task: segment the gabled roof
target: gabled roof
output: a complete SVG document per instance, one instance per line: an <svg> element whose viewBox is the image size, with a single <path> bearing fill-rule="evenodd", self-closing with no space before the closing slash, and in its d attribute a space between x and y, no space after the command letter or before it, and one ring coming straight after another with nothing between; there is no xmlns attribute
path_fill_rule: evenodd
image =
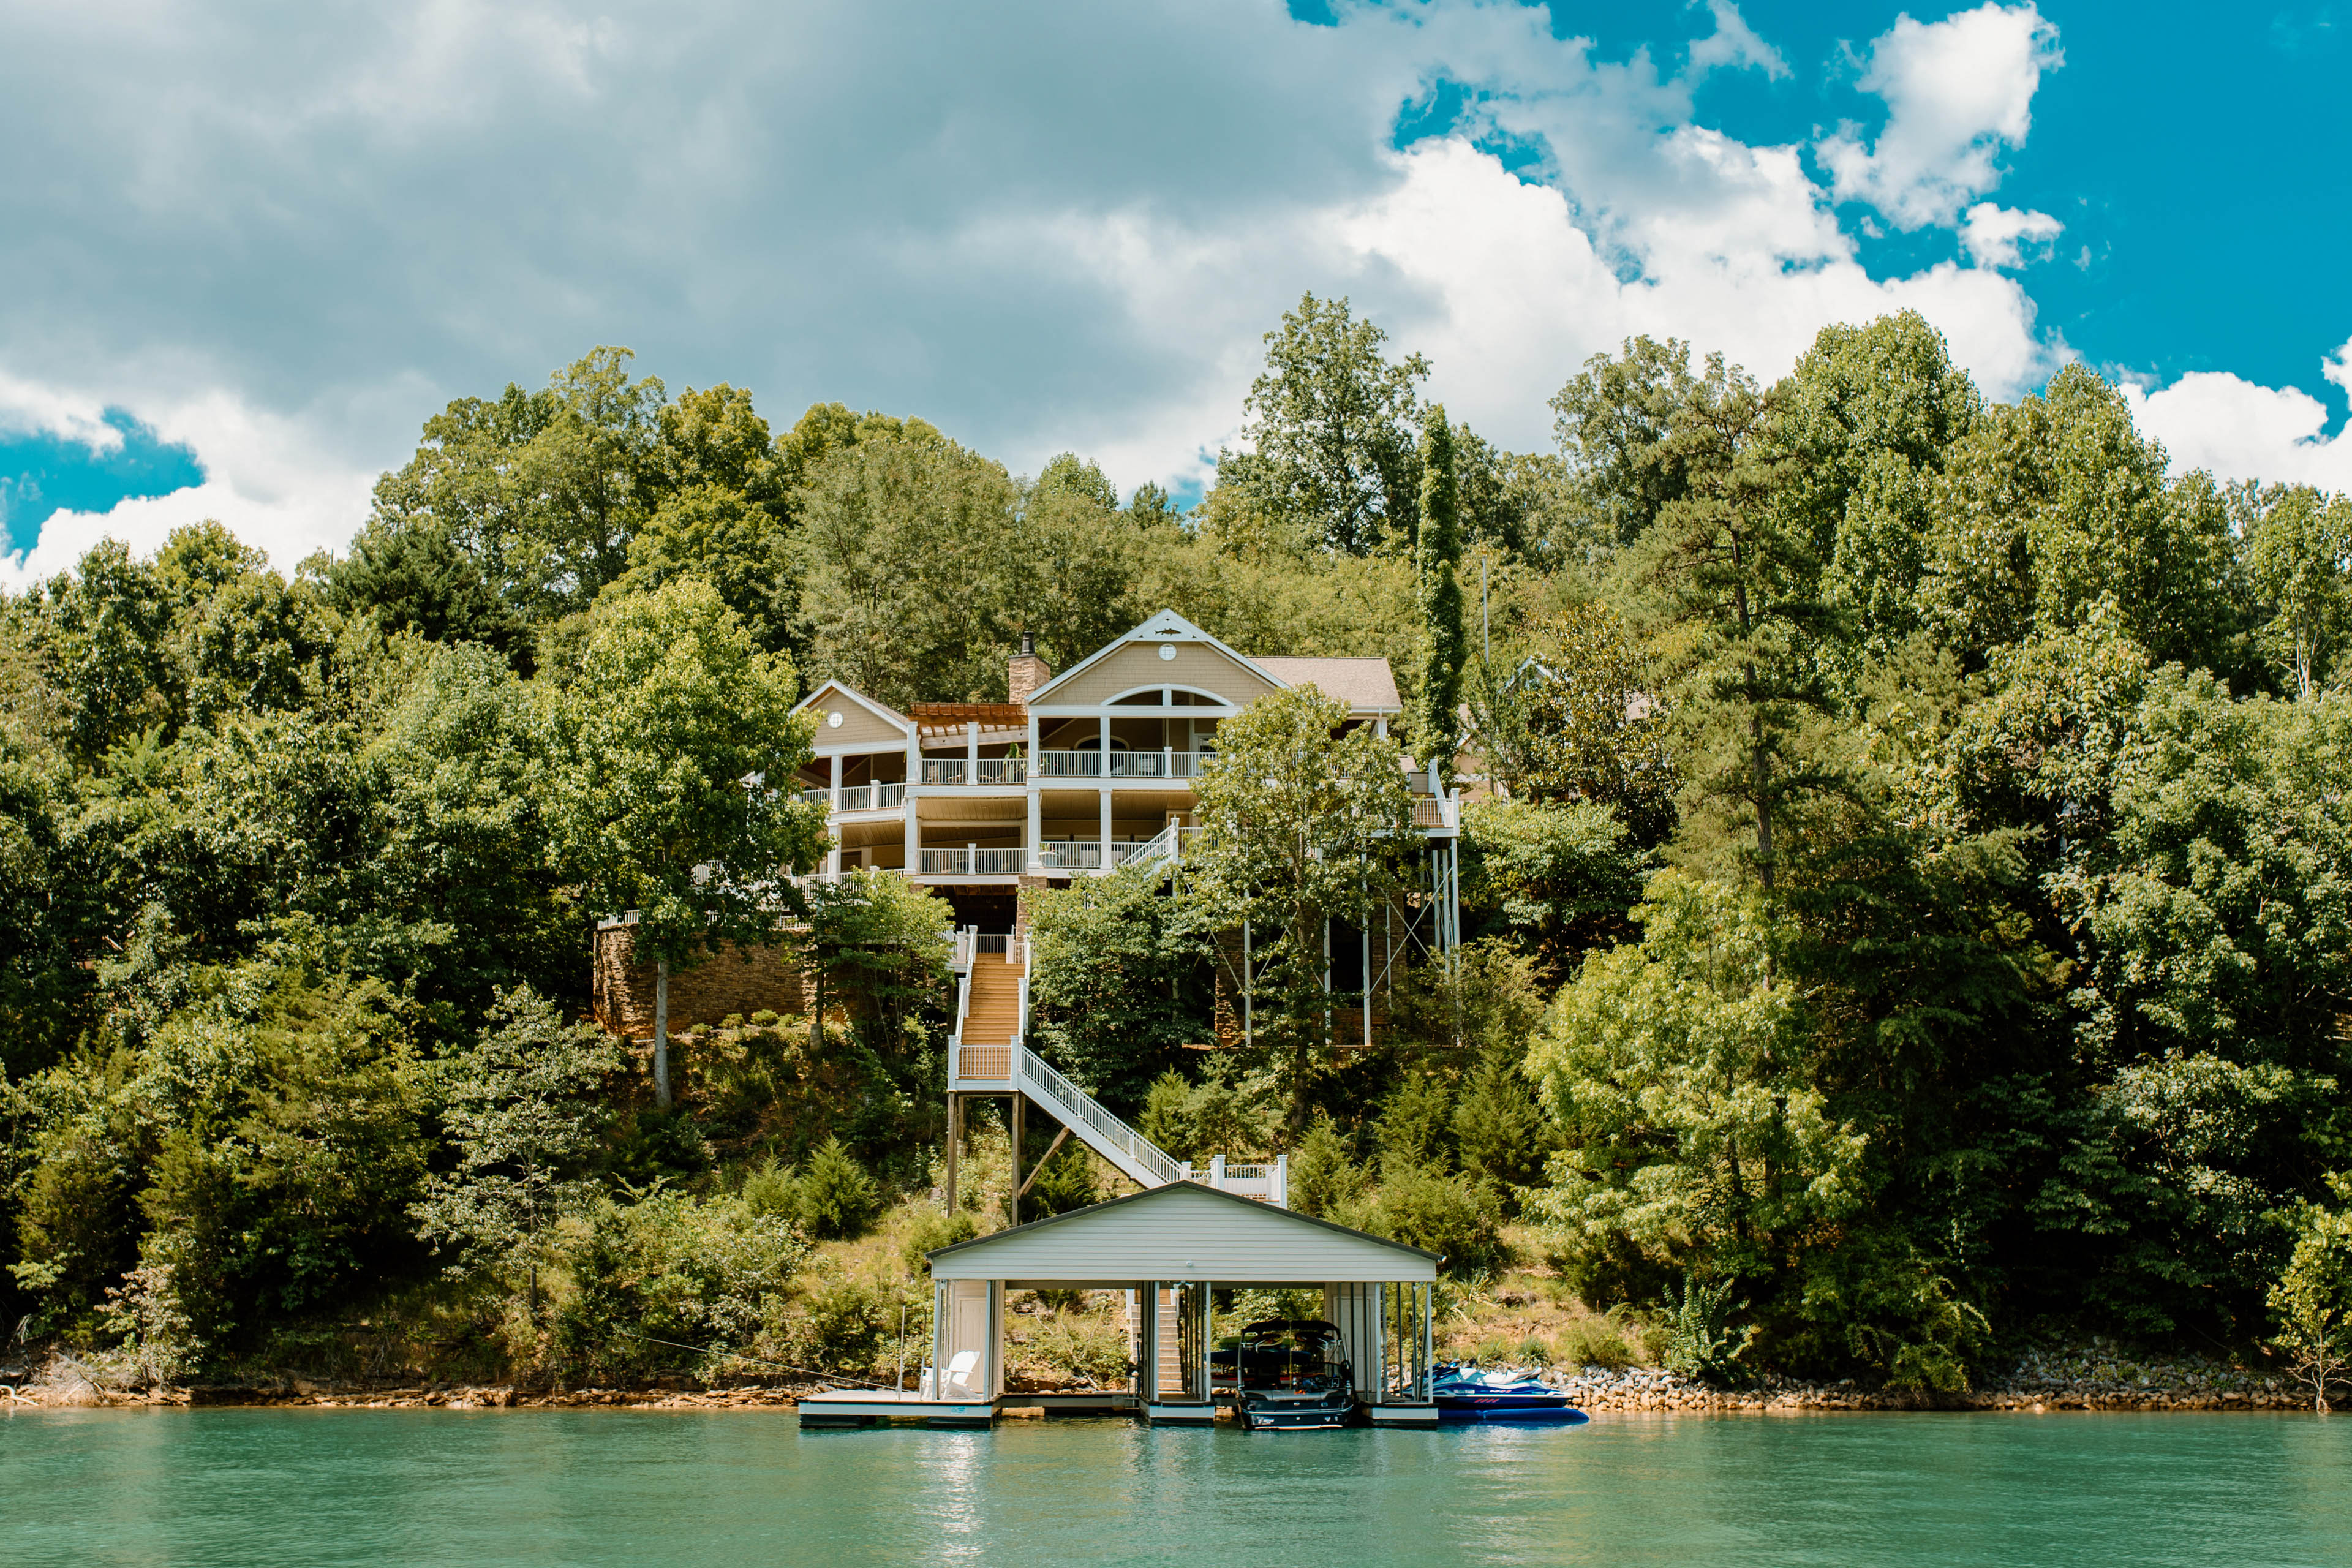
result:
<svg viewBox="0 0 2352 1568"><path fill-rule="evenodd" d="M1260 655L1255 662L1288 688L1312 684L1328 696L1343 703L1353 712L1402 712L1402 701L1389 661L1383 657L1354 658L1320 658Z"/></svg>
<svg viewBox="0 0 2352 1568"><path fill-rule="evenodd" d="M1029 707L1050 706L1055 689L1128 645L1171 642L1198 642L1214 648L1248 671L1277 687L1286 684L1257 662L1242 654L1170 609L1163 609L1123 636L1109 642L1031 693L1028 699Z"/></svg>
<svg viewBox="0 0 2352 1568"><path fill-rule="evenodd" d="M1192 1279L1240 1285L1433 1280L1440 1258L1422 1249L1195 1183L1181 1181L938 1249L929 1255L934 1278L1108 1283Z"/></svg>
<svg viewBox="0 0 2352 1568"><path fill-rule="evenodd" d="M793 707L793 712L811 710L827 692L835 692L862 707L877 717L904 731L912 726L913 721L887 705L868 698L845 683L837 679L830 679L822 683Z"/></svg>

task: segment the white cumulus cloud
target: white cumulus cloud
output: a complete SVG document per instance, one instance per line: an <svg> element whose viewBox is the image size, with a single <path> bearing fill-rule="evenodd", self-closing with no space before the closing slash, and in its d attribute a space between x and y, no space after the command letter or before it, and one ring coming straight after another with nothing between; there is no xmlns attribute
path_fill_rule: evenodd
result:
<svg viewBox="0 0 2352 1568"><path fill-rule="evenodd" d="M2064 226L2050 215L2002 207L1986 201L1970 207L1964 216L1960 233L1963 245L1978 267L2016 268L2030 257L2046 256Z"/></svg>
<svg viewBox="0 0 2352 1568"><path fill-rule="evenodd" d="M2327 434L2328 410L2319 399L2295 387L2265 387L2226 372L2198 372L2157 389L2126 385L2138 429L2165 444L2176 472L2204 468L2222 479L2309 484L2329 491L2352 492L2352 433ZM2322 361L2323 378L2352 392L2352 341Z"/></svg>
<svg viewBox="0 0 2352 1568"><path fill-rule="evenodd" d="M422 420L452 396L532 384L596 343L625 343L672 385L748 384L780 426L818 398L919 415L1020 468L1069 447L1098 457L1122 484L1190 478L1235 429L1265 331L1306 290L1341 295L1438 366L1433 392L1492 437L1521 450L1549 442L1548 396L1589 356L1637 331L1680 336L1777 376L1825 324L1916 306L1997 396L2030 388L2067 353L1999 258L2042 239L2028 214L1970 222L1981 264L1873 274L1834 206L1847 193L1947 222L1996 183L1993 151L2025 135L2034 82L2057 58L2051 26L2028 4L1894 25L1873 47L1864 85L1888 104L1884 131L1817 177L1800 146L1758 144L1698 119L1693 91L1714 70L1799 71L1726 0L1691 14L1705 37L1607 58L1587 38L1556 38L1546 9L1493 0L1340 5L1336 27L1296 23L1278 0L1047 0L991 8L850 0L433 0L407 13L205 0L0 1L0 405L103 441L95 411L120 405L199 454L205 485L100 517L56 517L24 570L51 567L105 529L150 543L173 523L215 515L287 564L355 531L373 474L405 458ZM1461 123L1401 152L1391 145L1399 111L1444 82L1471 102ZM1535 149L1516 174L1482 145Z"/></svg>
<svg viewBox="0 0 2352 1568"><path fill-rule="evenodd" d="M1873 43L1859 86L1886 101L1887 121L1874 141L1865 144L1857 127L1847 126L1816 148L1838 199L1867 202L1904 230L1953 223L1963 203L1997 186L1999 152L2023 143L2031 124L2031 106L2043 72L2063 64L2055 28L2032 3L2004 5L1990 2L1937 22L1923 23L1906 15Z"/></svg>

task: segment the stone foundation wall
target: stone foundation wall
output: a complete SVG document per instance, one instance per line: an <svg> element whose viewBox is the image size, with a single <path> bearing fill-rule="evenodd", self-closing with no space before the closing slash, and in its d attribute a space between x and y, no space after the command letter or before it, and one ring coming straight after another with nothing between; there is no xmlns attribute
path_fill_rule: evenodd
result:
<svg viewBox="0 0 2352 1568"><path fill-rule="evenodd" d="M805 1015L814 1005L814 989L788 947L740 947L726 942L714 954L688 970L672 969L668 989L668 1023L673 1035L700 1025L719 1026L730 1015L746 1017L763 1010L783 1015ZM596 931L592 980L593 1012L598 1023L616 1035L651 1040L656 973L653 962L635 959L633 929L616 924Z"/></svg>

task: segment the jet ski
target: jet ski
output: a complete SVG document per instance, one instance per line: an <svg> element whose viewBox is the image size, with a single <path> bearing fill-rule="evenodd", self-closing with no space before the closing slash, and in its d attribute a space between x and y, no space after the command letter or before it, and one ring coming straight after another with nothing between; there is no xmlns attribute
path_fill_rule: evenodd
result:
<svg viewBox="0 0 2352 1568"><path fill-rule="evenodd" d="M1474 1363L1441 1363L1433 1369L1432 1390L1440 1422L1462 1422L1570 1425L1589 1422L1590 1416L1569 1404L1567 1395L1530 1375L1520 1376L1482 1370Z"/></svg>
<svg viewBox="0 0 2352 1568"><path fill-rule="evenodd" d="M1344 1358L1340 1331L1335 1324L1320 1320L1270 1319L1244 1327L1233 1350L1212 1352L1212 1381L1222 1381L1220 1373L1232 1376L1236 1419L1244 1429L1328 1428L1347 1425L1356 1411L1351 1364Z"/></svg>

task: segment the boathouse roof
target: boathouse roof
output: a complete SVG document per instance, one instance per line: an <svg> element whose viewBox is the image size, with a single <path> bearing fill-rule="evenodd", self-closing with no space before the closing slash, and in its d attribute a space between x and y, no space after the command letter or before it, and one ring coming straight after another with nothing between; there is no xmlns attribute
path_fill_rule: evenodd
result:
<svg viewBox="0 0 2352 1568"><path fill-rule="evenodd" d="M1139 1281L1202 1280L1214 1284L1266 1285L1433 1281L1441 1258L1427 1251L1196 1183L1180 1181L947 1247L928 1254L934 1279L1002 1279L1015 1288L1126 1288Z"/></svg>

